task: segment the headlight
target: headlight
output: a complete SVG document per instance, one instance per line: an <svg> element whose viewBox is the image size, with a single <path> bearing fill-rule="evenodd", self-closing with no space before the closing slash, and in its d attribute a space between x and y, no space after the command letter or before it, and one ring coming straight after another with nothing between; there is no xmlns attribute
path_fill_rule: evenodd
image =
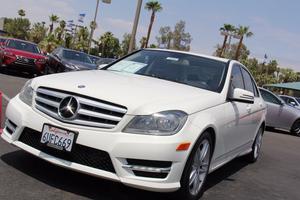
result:
<svg viewBox="0 0 300 200"><path fill-rule="evenodd" d="M187 115L186 113L182 111L178 111L174 110L175 111L166 111L149 115L139 116L135 116L124 129L123 132L130 133L140 134L153 135L160 135L164 136L176 134L182 128L185 123L187 119Z"/></svg>
<svg viewBox="0 0 300 200"><path fill-rule="evenodd" d="M24 86L20 92L19 97L24 103L30 106L32 106L33 92L33 88L31 86L32 80L30 80L26 82Z"/></svg>

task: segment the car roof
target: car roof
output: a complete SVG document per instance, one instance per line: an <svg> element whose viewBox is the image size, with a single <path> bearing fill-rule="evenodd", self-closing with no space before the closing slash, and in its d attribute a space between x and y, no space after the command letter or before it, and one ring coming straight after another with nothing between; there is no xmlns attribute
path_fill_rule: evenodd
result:
<svg viewBox="0 0 300 200"><path fill-rule="evenodd" d="M230 61L230 59L222 58L214 56L212 56L201 54L189 52L176 50L165 49L155 48L145 48L146 50L157 51L164 51L168 52L181 53L189 55L192 55L201 57L210 59L223 62L226 63Z"/></svg>

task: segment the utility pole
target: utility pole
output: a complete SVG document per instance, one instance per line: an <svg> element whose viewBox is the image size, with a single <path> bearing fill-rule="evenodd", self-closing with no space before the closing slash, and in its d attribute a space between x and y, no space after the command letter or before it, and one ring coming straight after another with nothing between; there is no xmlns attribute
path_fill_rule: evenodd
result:
<svg viewBox="0 0 300 200"><path fill-rule="evenodd" d="M90 54L91 43L92 41L94 31L96 27L96 20L98 12L99 2L101 0L97 0L96 8L94 17L93 24L91 27L91 31L90 36L88 43L88 54Z"/></svg>
<svg viewBox="0 0 300 200"><path fill-rule="evenodd" d="M142 4L142 0L138 0L137 5L135 16L134 22L131 35L130 43L128 53L132 52L134 47L134 43L136 36L137 29L140 15L141 8Z"/></svg>

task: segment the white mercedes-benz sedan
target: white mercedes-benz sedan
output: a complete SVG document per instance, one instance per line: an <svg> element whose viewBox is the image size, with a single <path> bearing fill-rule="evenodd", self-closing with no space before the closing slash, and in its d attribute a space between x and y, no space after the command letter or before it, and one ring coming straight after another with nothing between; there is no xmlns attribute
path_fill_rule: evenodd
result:
<svg viewBox="0 0 300 200"><path fill-rule="evenodd" d="M6 111L6 126L1 136L6 141L38 157L56 165L106 179L122 182L123 184L141 189L159 192L177 192L185 199L197 200L202 194L207 175L238 156L244 156L251 162L255 162L259 156L265 124L266 107L253 78L245 66L236 61L178 51L151 49L144 49L133 53L99 70L63 73L35 78L27 82L19 94L10 101Z"/></svg>

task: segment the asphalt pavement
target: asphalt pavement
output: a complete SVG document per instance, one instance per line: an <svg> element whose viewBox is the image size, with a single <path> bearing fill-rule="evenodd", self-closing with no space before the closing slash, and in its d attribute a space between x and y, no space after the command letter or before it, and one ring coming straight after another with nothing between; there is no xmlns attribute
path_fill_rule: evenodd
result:
<svg viewBox="0 0 300 200"><path fill-rule="evenodd" d="M112 182L71 171L52 165L8 144L0 139L0 200L47 199L52 200L61 199L65 200L72 199L99 199L103 200L120 199L154 199L158 200L173 199L177 199L174 195L148 192L127 187L119 183ZM300 145L300 138L293 136L286 132L277 130L276 132L265 132L263 143L263 147L261 156L257 162L253 164L249 164L241 159L236 159L209 175L205 193L202 198L204 200L225 200L223 199L235 200L300 200L300 155L299 151ZM9 99L15 96L29 77L28 75L11 72L4 74L0 72L0 89ZM3 109L5 109L7 104L7 100L3 100Z"/></svg>

